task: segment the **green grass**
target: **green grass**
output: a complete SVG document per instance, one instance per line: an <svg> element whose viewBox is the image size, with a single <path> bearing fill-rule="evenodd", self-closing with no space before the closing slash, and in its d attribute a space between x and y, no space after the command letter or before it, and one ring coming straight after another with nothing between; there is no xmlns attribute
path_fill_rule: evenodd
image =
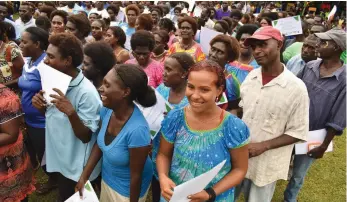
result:
<svg viewBox="0 0 347 202"><path fill-rule="evenodd" d="M334 143L334 151L330 153L326 153L323 158L316 161L310 169L298 198L299 202L341 202L346 201L346 137L344 132L344 135L335 138ZM30 202L54 202L58 192L54 191L49 194L44 196L38 196L34 194L30 196ZM283 202L283 193L286 187L287 183L286 181L279 181L277 184L274 196L272 202ZM42 182L46 180L46 177L42 171L37 173L38 181ZM151 202L151 195L149 192L149 197L147 198L147 202ZM241 198L240 202L245 201Z"/></svg>

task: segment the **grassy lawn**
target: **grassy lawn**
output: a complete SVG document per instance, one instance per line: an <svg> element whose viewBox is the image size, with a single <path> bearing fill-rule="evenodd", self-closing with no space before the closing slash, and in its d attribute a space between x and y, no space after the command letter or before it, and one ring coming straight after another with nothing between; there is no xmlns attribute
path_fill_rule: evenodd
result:
<svg viewBox="0 0 347 202"><path fill-rule="evenodd" d="M346 138L345 134L340 137L336 137L334 141L334 151L325 155L323 159L316 161L310 169L305 182L298 199L301 202L339 202L346 201ZM49 194L44 196L38 196L34 194L30 197L30 202L54 202L58 192L54 191ZM286 187L287 183L286 181L281 181L277 183L276 191L274 195L273 202L283 202L283 193ZM37 177L40 182L47 180L42 172L38 172ZM151 202L151 197L148 197L147 202ZM238 201L242 201L242 199Z"/></svg>

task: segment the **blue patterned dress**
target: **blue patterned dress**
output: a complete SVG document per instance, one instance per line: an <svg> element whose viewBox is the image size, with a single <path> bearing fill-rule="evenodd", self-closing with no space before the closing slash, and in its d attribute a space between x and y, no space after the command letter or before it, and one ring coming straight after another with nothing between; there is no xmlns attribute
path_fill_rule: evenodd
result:
<svg viewBox="0 0 347 202"><path fill-rule="evenodd" d="M198 131L190 129L186 121L184 109L177 109L170 112L162 124L162 135L169 143L174 144L174 150L169 175L170 179L177 185L181 184L194 178L208 171L226 159L226 163L218 174L207 187L212 187L231 171L232 167L231 162L230 149L235 149L243 146L247 144L249 140L249 132L248 128L244 122L235 116L227 112L219 126L211 130ZM216 202L234 202L234 187L217 196ZM162 197L161 201L166 201Z"/></svg>
<svg viewBox="0 0 347 202"><path fill-rule="evenodd" d="M158 175L156 167L156 159L160 144L160 139L161 135L160 133L153 139L152 146L153 144L152 153L152 159L154 172L154 176L158 179ZM156 89L163 97L164 99L168 101L169 99L170 92L170 88L165 86L164 84L160 84ZM174 109L179 109L184 107L189 104L187 97L185 96L181 101L180 103L176 104L174 104L170 103L172 107L176 108Z"/></svg>

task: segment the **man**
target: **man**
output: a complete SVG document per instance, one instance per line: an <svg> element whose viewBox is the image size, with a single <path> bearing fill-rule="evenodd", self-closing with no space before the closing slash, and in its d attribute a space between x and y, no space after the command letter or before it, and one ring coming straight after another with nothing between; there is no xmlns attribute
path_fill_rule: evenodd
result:
<svg viewBox="0 0 347 202"><path fill-rule="evenodd" d="M87 14L87 16L92 9L93 9L92 2L93 1L85 1L84 4L84 10Z"/></svg>
<svg viewBox="0 0 347 202"><path fill-rule="evenodd" d="M20 37L20 33L16 26L15 22L9 19L10 15L13 14L13 7L9 5L9 3L4 2L0 2L0 21L3 21L9 23L15 28L16 34L16 39L19 39Z"/></svg>
<svg viewBox="0 0 347 202"><path fill-rule="evenodd" d="M26 2L22 2L19 8L19 14L20 18L15 21L16 28L20 34L19 39L20 37L22 32L26 29L30 27L35 27L35 20L32 16L32 11L30 7L30 4Z"/></svg>
<svg viewBox="0 0 347 202"><path fill-rule="evenodd" d="M216 14L216 18L217 20L221 20L222 18L226 16L229 17L231 12L228 8L229 6L227 1L223 1L222 4L222 8L218 10L217 10Z"/></svg>
<svg viewBox="0 0 347 202"><path fill-rule="evenodd" d="M92 8L89 13L89 15L93 13L97 13L99 15L103 18L106 19L110 17L108 12L107 11L104 7L104 2L102 1L97 1L95 4L95 8Z"/></svg>
<svg viewBox="0 0 347 202"><path fill-rule="evenodd" d="M293 74L297 75L304 67L307 63L313 60L315 60L317 59L316 52L315 53L316 47L315 49L318 40L316 39L318 38L313 35L309 35L305 40L302 47L301 54L299 54L290 59L287 64L287 69L291 71Z"/></svg>
<svg viewBox="0 0 347 202"><path fill-rule="evenodd" d="M203 8L201 14L200 20L202 21L201 25L207 28L212 29L214 28L215 23L210 19L211 13L211 9L207 8Z"/></svg>
<svg viewBox="0 0 347 202"><path fill-rule="evenodd" d="M302 21L301 23L302 27L302 34L297 35L296 34L294 43L287 47L284 51L282 55L283 55L283 62L286 63L293 57L296 55L298 55L301 51L303 44L303 42L305 39L309 34L308 24L306 21Z"/></svg>
<svg viewBox="0 0 347 202"><path fill-rule="evenodd" d="M301 140L305 140L308 132L308 118L309 104L308 95L305 84L289 71L280 61L280 51L283 44L283 38L280 31L270 26L259 29L249 38L245 42L246 46L250 45L253 50L253 54L257 62L261 67L250 72L241 86L241 96L240 107L243 108L243 115L242 119L250 129L251 141L249 145L249 165L246 177L236 190L235 197L242 191L247 202L271 202L275 188L277 179L287 179L292 151L295 143Z"/></svg>
<svg viewBox="0 0 347 202"><path fill-rule="evenodd" d="M62 10L66 12L71 15L72 14L77 14L81 12L82 11L83 11L85 10L76 3L77 2L71 1L67 1L66 4L66 6L58 8L60 10Z"/></svg>
<svg viewBox="0 0 347 202"><path fill-rule="evenodd" d="M130 40L133 33L135 33L135 25L137 17L140 15L140 10L137 5L133 4L131 4L126 7L126 9L127 23L125 22L119 25L123 30L125 33L127 37L127 39L125 44L125 48L129 50L131 50L130 44Z"/></svg>
<svg viewBox="0 0 347 202"><path fill-rule="evenodd" d="M309 130L312 131L325 129L327 133L323 143L319 146L309 151L307 155L295 155L294 162L293 174L284 194L285 202L296 202L298 194L303 184L304 178L310 167L315 160L323 157L325 151L332 140L337 135L341 135L346 127L346 65L340 60L340 56L343 50L346 50L346 33L340 29L333 29L323 33L319 33L315 34L320 40L316 47L316 51L321 60L315 60L307 63L303 70L297 75L306 85L310 97Z"/></svg>
<svg viewBox="0 0 347 202"><path fill-rule="evenodd" d="M314 24L317 25L322 25L323 19L320 15L316 15L314 18L314 22L315 20Z"/></svg>
<svg viewBox="0 0 347 202"><path fill-rule="evenodd" d="M325 32L326 31L326 27L325 29L324 25L313 25L311 28L310 33L312 34Z"/></svg>

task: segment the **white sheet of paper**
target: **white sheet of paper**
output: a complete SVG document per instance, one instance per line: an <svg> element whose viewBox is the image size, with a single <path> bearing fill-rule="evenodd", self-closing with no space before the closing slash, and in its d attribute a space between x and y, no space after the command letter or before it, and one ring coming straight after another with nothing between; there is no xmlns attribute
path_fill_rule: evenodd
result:
<svg viewBox="0 0 347 202"><path fill-rule="evenodd" d="M328 20L335 15L335 14L337 10L337 8L335 4L333 8L331 11L328 16Z"/></svg>
<svg viewBox="0 0 347 202"><path fill-rule="evenodd" d="M320 129L322 130L309 131L308 136L307 142L295 144L295 154L298 155L307 154L308 152L308 144L311 143L323 143L327 133L326 129ZM328 147L326 151L327 152L331 152L333 149L333 143L331 142Z"/></svg>
<svg viewBox="0 0 347 202"><path fill-rule="evenodd" d="M212 39L216 36L222 34L222 33L216 31L211 29L209 29L205 27L201 27L200 38L200 44L203 51L205 55L208 55L209 53L210 48L210 44L209 44Z"/></svg>
<svg viewBox="0 0 347 202"><path fill-rule="evenodd" d="M175 187L173 195L170 201L171 202L189 202L190 200L186 198L190 195L195 194L201 191L206 188L206 187L213 179L219 172L224 165L226 161L226 159L219 164L213 168L209 171L182 184Z"/></svg>
<svg viewBox="0 0 347 202"><path fill-rule="evenodd" d="M188 2L189 6L188 11L191 12L195 4L195 0L191 0L189 1Z"/></svg>
<svg viewBox="0 0 347 202"><path fill-rule="evenodd" d="M281 33L285 35L286 36L298 35L303 33L302 29L301 20L300 16L298 15L299 16L294 16L280 19L272 21L272 26L277 29L281 31Z"/></svg>
<svg viewBox="0 0 347 202"><path fill-rule="evenodd" d="M99 202L98 198L89 180L88 180L83 191L83 195L82 200L79 194L79 192L77 192L64 202Z"/></svg>
<svg viewBox="0 0 347 202"><path fill-rule="evenodd" d="M135 102L135 103L139 108L143 114L150 128L150 131L152 139L154 139L156 135L157 135L161 128L161 124L164 119L164 113L168 113L173 107L161 96L159 92L155 90L156 95L157 99L157 102L154 106L146 108L142 107L142 106Z"/></svg>
<svg viewBox="0 0 347 202"><path fill-rule="evenodd" d="M58 95L54 90L53 92L53 88L57 88L58 89L65 95L66 93L72 77L69 76L47 65L43 63L40 63L40 64L37 68L40 74L42 87L42 90L45 91L44 97L49 105L53 99L48 95L54 94Z"/></svg>
<svg viewBox="0 0 347 202"><path fill-rule="evenodd" d="M110 23L110 27L119 26L120 22L115 21L111 21Z"/></svg>

